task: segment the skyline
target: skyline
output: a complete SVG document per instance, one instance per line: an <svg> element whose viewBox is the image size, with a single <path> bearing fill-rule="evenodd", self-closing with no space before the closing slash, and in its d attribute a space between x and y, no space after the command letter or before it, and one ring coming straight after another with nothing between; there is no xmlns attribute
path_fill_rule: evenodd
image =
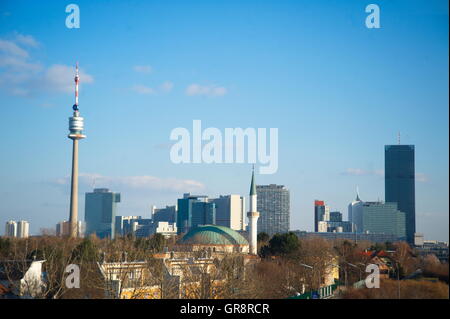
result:
<svg viewBox="0 0 450 319"><path fill-rule="evenodd" d="M80 62L80 105L88 138L80 149L80 207L84 207L84 192L103 186L122 194L123 202L118 205L118 215L150 215L150 206L174 205L184 192L199 193L214 197L227 194L247 195L251 164L173 164L169 159L171 129L178 127L191 127L193 120L201 119L205 127L279 128L279 160L277 174L257 176L258 184L283 184L291 191L291 229L313 230L314 200L324 200L331 208L347 217L347 205L355 198L358 185L363 202L384 199L384 145L397 144L397 131L402 133L402 143L416 146L416 229L428 238L448 241L448 22L448 2L377 1L381 9L381 29L369 30L364 25L366 4L358 1L300 3L288 1L282 3L224 2L212 4L202 1L187 3L175 1L170 5L153 2L138 4L77 2L81 11L81 28L74 30L65 28L65 4L46 2L5 1L0 7L0 95L6 133L0 137L4 155L0 167L1 224L11 219L28 219L33 234L68 217L69 208L71 149L67 141L67 120L72 112L74 63Z"/></svg>

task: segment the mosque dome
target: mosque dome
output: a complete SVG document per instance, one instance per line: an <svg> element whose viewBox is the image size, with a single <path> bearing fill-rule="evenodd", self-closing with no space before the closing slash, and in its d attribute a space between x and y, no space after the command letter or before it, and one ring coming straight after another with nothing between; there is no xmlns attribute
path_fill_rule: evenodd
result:
<svg viewBox="0 0 450 319"><path fill-rule="evenodd" d="M180 240L179 244L186 245L214 245L236 246L249 245L248 241L240 234L236 231L230 228L222 226L212 225L202 225L204 226L199 226L191 230Z"/></svg>

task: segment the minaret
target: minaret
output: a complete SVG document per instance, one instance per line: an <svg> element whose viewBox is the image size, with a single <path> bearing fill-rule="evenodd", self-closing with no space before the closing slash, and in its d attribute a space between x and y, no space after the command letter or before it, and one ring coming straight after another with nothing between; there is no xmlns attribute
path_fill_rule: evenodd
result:
<svg viewBox="0 0 450 319"><path fill-rule="evenodd" d="M250 245L249 249L249 253L256 255L257 253L257 221L259 217L259 213L257 211L257 196L254 175L254 169L253 167L251 184L250 191L250 204L249 211L247 215L249 219L249 237L248 235Z"/></svg>
<svg viewBox="0 0 450 319"><path fill-rule="evenodd" d="M82 139L86 137L83 133L83 118L79 116L78 101L78 87L79 81L78 62L76 66L75 85L75 103L73 106L73 116L69 118L69 132L68 138L72 139L73 143L72 162L71 188L70 207L70 216L69 220L70 228L70 237L78 237L78 140Z"/></svg>

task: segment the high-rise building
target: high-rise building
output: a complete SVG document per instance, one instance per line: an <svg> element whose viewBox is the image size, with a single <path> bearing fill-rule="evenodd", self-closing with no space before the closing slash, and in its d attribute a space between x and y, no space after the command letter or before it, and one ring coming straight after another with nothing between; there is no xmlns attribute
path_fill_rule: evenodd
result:
<svg viewBox="0 0 450 319"><path fill-rule="evenodd" d="M94 234L100 238L114 238L115 232L115 227L116 207L118 202L120 202L120 193L114 193L105 188L99 188L90 193L86 193L85 200L85 212L86 232L86 236Z"/></svg>
<svg viewBox="0 0 450 319"><path fill-rule="evenodd" d="M17 223L17 237L20 238L28 238L29 236L29 224L27 221L21 220L18 222Z"/></svg>
<svg viewBox="0 0 450 319"><path fill-rule="evenodd" d="M314 227L315 232L351 232L352 228L350 221L343 221L342 215L340 212L336 211L331 212L329 206L324 204L326 203L321 200L314 200L314 220L315 222Z"/></svg>
<svg viewBox="0 0 450 319"><path fill-rule="evenodd" d="M152 207L152 219L154 223L161 222L176 223L177 210L177 206L176 205L174 206L166 206L165 208L161 208L159 209L155 207Z"/></svg>
<svg viewBox="0 0 450 319"><path fill-rule="evenodd" d="M397 202L399 210L405 213L406 231L406 238L409 243L414 243L414 234L416 230L415 219L415 174L414 145L385 145L385 202Z"/></svg>
<svg viewBox="0 0 450 319"><path fill-rule="evenodd" d="M125 236L129 234L133 234L137 229L137 226L142 218L141 216L115 216L115 232L117 236Z"/></svg>
<svg viewBox="0 0 450 319"><path fill-rule="evenodd" d="M405 222L405 214L397 209L397 203L384 203L379 201L377 202L364 202L352 208L352 221L356 226L357 233L369 233L390 234L394 235L399 239L405 239L406 235Z"/></svg>
<svg viewBox="0 0 450 319"><path fill-rule="evenodd" d="M270 236L277 233L285 233L289 231L290 227L290 194L288 189L283 185L270 184L270 185L256 185L257 199L257 205L260 216L258 220L258 232L264 232L270 235Z"/></svg>
<svg viewBox="0 0 450 319"><path fill-rule="evenodd" d="M5 229L5 236L10 237L24 238L28 238L29 236L29 224L26 220L21 220L17 222L13 220L9 220L11 221L6 222Z"/></svg>
<svg viewBox="0 0 450 319"><path fill-rule="evenodd" d="M215 203L216 213L216 225L228 227L234 230L245 231L245 198L239 195L232 195L222 196L221 194L220 198L212 199L209 201Z"/></svg>
<svg viewBox="0 0 450 319"><path fill-rule="evenodd" d="M317 232L326 232L326 226L324 226L324 223L321 224L323 225L319 227L319 222L328 222L330 219L330 207L326 205L325 205L324 201L320 200L315 200L314 205L314 227L315 225L314 231Z"/></svg>
<svg viewBox="0 0 450 319"><path fill-rule="evenodd" d="M329 221L326 222L327 228L326 227L326 232L351 232L352 230L352 225L350 221L344 221L342 217L342 213L341 213L337 211L333 211L335 212L330 212L330 217Z"/></svg>
<svg viewBox="0 0 450 319"><path fill-rule="evenodd" d="M16 221L10 220L11 221L7 221L5 227L5 236L8 237L16 237L17 235L17 225Z"/></svg>
<svg viewBox="0 0 450 319"><path fill-rule="evenodd" d="M338 211L332 211L334 212L330 212L330 222L341 222L343 221L342 216L342 214Z"/></svg>
<svg viewBox="0 0 450 319"><path fill-rule="evenodd" d="M349 204L348 209L348 217L349 221L352 225L352 231L357 232L362 232L362 227L360 230L357 225L361 225L362 221L358 219L362 216L362 212L361 212L363 204L359 197L359 194L357 193L356 199Z"/></svg>
<svg viewBox="0 0 450 319"><path fill-rule="evenodd" d="M216 212L215 203L208 201L208 197L204 195L200 196L190 195L189 193L185 193L182 199L178 199L178 203L177 222L176 221L178 233L186 233L191 229L196 227L200 225L216 225Z"/></svg>

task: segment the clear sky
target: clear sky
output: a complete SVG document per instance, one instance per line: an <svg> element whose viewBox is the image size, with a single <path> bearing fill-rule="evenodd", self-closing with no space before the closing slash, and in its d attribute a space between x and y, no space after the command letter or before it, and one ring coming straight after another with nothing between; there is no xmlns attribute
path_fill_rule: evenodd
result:
<svg viewBox="0 0 450 319"><path fill-rule="evenodd" d="M214 196L233 193L247 196L251 173L251 164L173 164L170 160L170 131L179 126L192 131L193 119L201 119L203 127L230 128L279 128L279 168L275 175L257 175L257 184L281 183L291 190L291 229L313 230L313 200L320 199L347 215L347 205L354 199L357 184L362 200L384 199L384 144L397 144L397 132L401 131L401 142L416 146L416 202L417 230L425 233L426 239L448 240L449 192L448 51L448 0L397 0L232 1L72 1L80 7L80 29L70 29L65 26L67 1L2 1L0 5L0 104L2 119L0 174L0 225L11 219L25 219L31 223L31 232L36 235L41 227L54 227L57 222L69 218L71 142L67 137L73 99L73 66L78 60L81 68L80 110L85 119L85 139L80 142L80 216L84 218L84 193L94 187L107 187L123 195L118 214L150 216L150 205L172 205L185 192ZM365 7L371 2L380 6L381 29L367 29Z"/></svg>

